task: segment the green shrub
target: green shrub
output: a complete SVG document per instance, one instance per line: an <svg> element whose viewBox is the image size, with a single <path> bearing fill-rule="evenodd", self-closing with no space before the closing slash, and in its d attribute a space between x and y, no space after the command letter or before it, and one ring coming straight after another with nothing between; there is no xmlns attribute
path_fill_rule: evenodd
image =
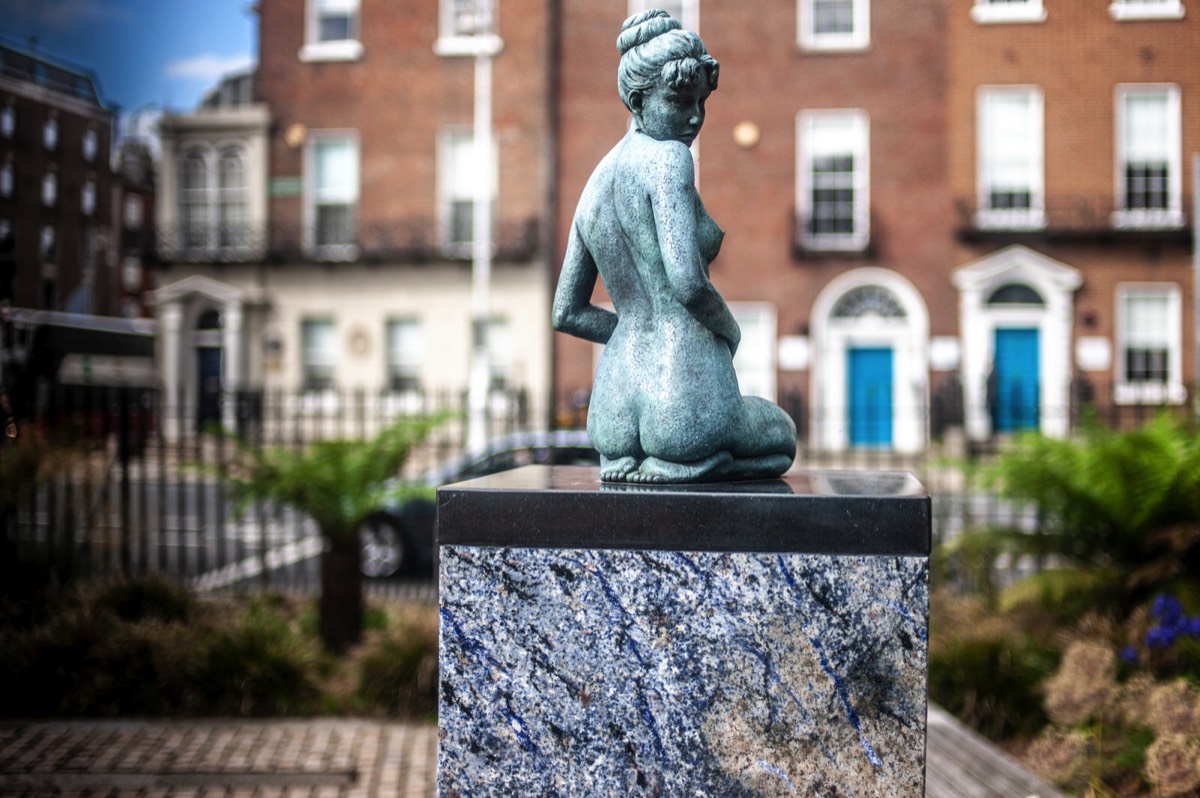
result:
<svg viewBox="0 0 1200 798"><path fill-rule="evenodd" d="M200 694L202 711L207 714L258 715L304 713L311 709L319 695L320 654L313 639L301 636L297 622L267 600L253 599L247 611L230 623L214 625L198 637L188 672L189 679Z"/></svg>
<svg viewBox="0 0 1200 798"><path fill-rule="evenodd" d="M158 575L150 575L117 581L101 588L95 599L101 608L109 610L119 618L130 622L153 619L165 623L180 622L185 623L191 618L196 606L196 600L189 590L179 583Z"/></svg>
<svg viewBox="0 0 1200 798"><path fill-rule="evenodd" d="M1057 657L1056 652L1027 637L1019 636L1012 638L1005 637L961 638L942 641L930 651L929 674L929 697L989 739L1029 738L1047 723L1038 689L1041 682L1053 670Z"/></svg>
<svg viewBox="0 0 1200 798"><path fill-rule="evenodd" d="M411 622L403 622L392 628L369 634L360 656L357 697L368 706L392 716L413 717L426 717L436 712L437 698L438 655L436 633Z"/></svg>
<svg viewBox="0 0 1200 798"><path fill-rule="evenodd" d="M1110 569L1047 569L1027 577L1001 593L998 606L1001 612L1029 612L1047 614L1060 623L1069 625L1092 613L1113 610L1120 597L1120 576Z"/></svg>

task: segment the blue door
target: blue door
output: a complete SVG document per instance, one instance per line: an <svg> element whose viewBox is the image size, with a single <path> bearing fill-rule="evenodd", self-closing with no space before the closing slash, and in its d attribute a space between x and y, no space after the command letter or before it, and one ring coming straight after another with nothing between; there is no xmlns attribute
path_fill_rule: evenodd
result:
<svg viewBox="0 0 1200 798"><path fill-rule="evenodd" d="M1040 362L1038 330L1029 328L1011 328L995 330L993 372L989 379L988 391L994 432L1002 433L1038 428L1040 417Z"/></svg>
<svg viewBox="0 0 1200 798"><path fill-rule="evenodd" d="M893 385L893 352L891 348L850 348L848 354L849 439L852 446L890 446L892 442L893 409L892 405Z"/></svg>
<svg viewBox="0 0 1200 798"><path fill-rule="evenodd" d="M202 431L206 426L221 421L221 375L222 349L214 347L198 347L196 351L198 371L198 399L196 419L197 429Z"/></svg>

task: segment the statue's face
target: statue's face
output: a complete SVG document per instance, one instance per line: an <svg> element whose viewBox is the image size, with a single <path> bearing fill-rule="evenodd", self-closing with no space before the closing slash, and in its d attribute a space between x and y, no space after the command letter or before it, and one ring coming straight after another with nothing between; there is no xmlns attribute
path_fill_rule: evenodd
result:
<svg viewBox="0 0 1200 798"><path fill-rule="evenodd" d="M642 94L640 111L638 115L639 126L642 131L656 140L676 140L690 146L699 133L705 118L705 103L711 91L707 85L700 84L674 89L661 84Z"/></svg>

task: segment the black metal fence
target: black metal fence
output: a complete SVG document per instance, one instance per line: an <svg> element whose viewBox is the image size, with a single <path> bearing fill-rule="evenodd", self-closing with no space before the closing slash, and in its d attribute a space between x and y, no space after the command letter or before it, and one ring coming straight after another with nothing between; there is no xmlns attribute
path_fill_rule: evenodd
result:
<svg viewBox="0 0 1200 798"><path fill-rule="evenodd" d="M47 563L65 576L159 572L190 581L200 589L271 587L309 592L317 587L316 561L323 543L313 522L289 507L263 502L238 509L219 473L233 462L237 446L229 432L254 445L302 448L320 438L364 438L404 415L448 411L452 414L410 458L401 476L416 481L464 453L466 432L465 399L462 395L239 392L207 406L147 389L61 388L39 398L36 415L20 421L17 437L0 444L0 539L16 546L20 556ZM996 498L978 476L1003 439L969 441L962 427L938 417L938 407L918 409L920 445L907 454L887 445L821 447L811 433L823 423L844 425L853 408L815 424L797 395L780 402L795 415L800 432L798 464L803 468L908 471L920 477L933 498L935 540L946 540L973 528L1004 526L1034 531L1039 523L1036 508ZM524 392L493 392L488 407L487 435L496 436L540 426ZM430 560L407 550L403 579L371 580L375 590L432 596ZM1071 408L1072 429L1086 416L1118 428L1143 423L1164 410L1149 406L1097 406ZM432 545L431 515L420 520L425 538L400 540L400 546ZM1169 411L1192 419L1190 403L1173 405Z"/></svg>
<svg viewBox="0 0 1200 798"><path fill-rule="evenodd" d="M402 394L241 392L217 397L215 403L191 402L150 389L61 387L41 397L34 414L17 422L16 437L0 440L0 535L24 558L49 565L63 577L157 572L189 580L200 589L269 587L307 591L317 587L316 559L323 545L314 522L288 507L260 501L240 508L220 474L236 461L239 439L253 446L300 449L319 439L363 439L405 416L443 414L447 417L411 455L398 477L418 482L465 451L467 431L466 396L409 392ZM502 436L530 425L529 399L524 391L494 391L489 398L485 420L487 437ZM409 580L391 580L374 588L388 592L423 591L406 582L429 582L433 575L408 550L398 572ZM431 517L422 533L431 547ZM389 544L412 548L413 541L402 539Z"/></svg>

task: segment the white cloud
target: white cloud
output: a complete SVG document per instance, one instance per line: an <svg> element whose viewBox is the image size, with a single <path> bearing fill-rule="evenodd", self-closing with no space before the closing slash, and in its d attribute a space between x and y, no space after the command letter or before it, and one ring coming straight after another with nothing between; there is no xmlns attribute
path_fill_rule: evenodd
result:
<svg viewBox="0 0 1200 798"><path fill-rule="evenodd" d="M199 80L214 82L228 74L246 69L255 63L253 57L246 54L223 56L209 53L171 61L166 68L166 77L176 79Z"/></svg>
<svg viewBox="0 0 1200 798"><path fill-rule="evenodd" d="M97 0L0 0L0 16L11 15L16 18L33 22L55 30L66 30L86 23L104 19L126 19L131 17L131 11Z"/></svg>

